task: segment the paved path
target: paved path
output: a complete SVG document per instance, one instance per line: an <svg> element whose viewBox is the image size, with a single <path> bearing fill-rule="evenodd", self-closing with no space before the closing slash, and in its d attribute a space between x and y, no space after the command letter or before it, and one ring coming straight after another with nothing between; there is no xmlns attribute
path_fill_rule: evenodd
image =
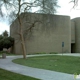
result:
<svg viewBox="0 0 80 80"><path fill-rule="evenodd" d="M17 64L13 63L12 60L18 58L22 58L22 56L7 56L7 58L5 59L0 59L0 68L2 68L13 72L25 75L37 78L41 80L74 80L73 77L73 75L64 73L57 72L48 70L41 69L35 68L24 66ZM72 55L71 54L67 54L68 56L80 56L80 54L76 54ZM28 55L28 57L32 57L34 55ZM38 56L43 56L41 55L35 55ZM65 55L66 55L66 54L65 54Z"/></svg>

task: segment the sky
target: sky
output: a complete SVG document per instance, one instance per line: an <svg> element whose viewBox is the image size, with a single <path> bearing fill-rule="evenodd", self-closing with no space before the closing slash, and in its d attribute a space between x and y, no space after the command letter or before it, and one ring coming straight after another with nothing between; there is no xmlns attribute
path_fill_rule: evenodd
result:
<svg viewBox="0 0 80 80"><path fill-rule="evenodd" d="M6 29L9 33L10 32L9 29L10 31L9 25L6 19L7 18L3 19L0 19L0 34L2 34Z"/></svg>
<svg viewBox="0 0 80 80"><path fill-rule="evenodd" d="M80 17L80 0L79 0L78 5L75 10L74 8L73 10L73 3L70 3L70 0L58 0L58 5L61 7L57 9L57 13L55 14L60 15L65 15L70 16L71 20L73 18ZM3 19L0 18L0 34L2 34L6 29L9 33L10 28L8 27L10 27L6 18L6 17Z"/></svg>
<svg viewBox="0 0 80 80"><path fill-rule="evenodd" d="M70 0L57 0L59 1L58 4L58 5L62 6L57 10L57 14L62 15L67 15L71 17L71 19L76 17L80 17L80 0L79 0L78 5L74 10L73 5L75 4L71 3L70 4Z"/></svg>

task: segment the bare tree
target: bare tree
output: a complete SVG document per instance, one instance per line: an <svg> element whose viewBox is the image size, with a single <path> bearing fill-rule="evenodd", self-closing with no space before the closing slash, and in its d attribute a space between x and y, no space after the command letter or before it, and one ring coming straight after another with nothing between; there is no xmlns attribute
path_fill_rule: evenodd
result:
<svg viewBox="0 0 80 80"><path fill-rule="evenodd" d="M73 8L77 7L78 5L78 0L71 0L70 2L74 3Z"/></svg>
<svg viewBox="0 0 80 80"><path fill-rule="evenodd" d="M58 0L36 0L38 1L37 4L39 6L39 10L36 12L41 13L48 14L52 14L56 13L56 9L59 7L61 7L57 5Z"/></svg>
<svg viewBox="0 0 80 80"><path fill-rule="evenodd" d="M17 17L19 24L19 29L20 29L18 33L20 37L22 47L23 53L23 58L26 59L26 50L24 37L23 32L23 28L22 30L23 26L22 24L23 22L20 16L21 16L21 13L30 12L32 11L30 10L34 7L39 7L39 10L37 10L41 12L39 13L45 13L50 14L48 13L53 13L57 10L55 8L57 5L57 0L52 0L54 1L50 0L52 1L46 0L31 0L33 1L27 0L28 1L24 0L0 0L0 15L3 16L4 16L5 13L3 13L3 7L6 11L8 13L6 14L10 16L7 17L11 17L9 19L11 20L12 18L12 21L16 19ZM37 20L36 19L33 23L29 23L31 24L27 30L26 29L26 33L30 32L37 22L41 22Z"/></svg>

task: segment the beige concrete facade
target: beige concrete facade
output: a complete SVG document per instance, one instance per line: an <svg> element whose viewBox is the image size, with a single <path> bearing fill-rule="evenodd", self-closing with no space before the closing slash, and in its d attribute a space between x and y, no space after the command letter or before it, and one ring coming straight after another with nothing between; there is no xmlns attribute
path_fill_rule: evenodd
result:
<svg viewBox="0 0 80 80"><path fill-rule="evenodd" d="M78 34L79 34L77 37L79 37L80 35L79 32L76 34L75 33L75 24L73 20L71 21L69 16L52 15L38 14L34 14L28 13L24 19L22 15L21 18L22 16L23 30L23 34L25 31L30 25L31 24L25 22L27 21L31 23L35 21L37 19L38 21L42 21L37 23L36 22L34 29L33 27L32 34L30 35L26 35L26 34L23 36L28 38L26 39L25 40L26 50L28 54L44 52L48 53L52 52L56 52L60 53L64 52L65 54L65 52L70 53L71 51L71 44L75 44L76 43L76 46L80 40L80 38L78 38L77 43L76 42L76 38L75 36ZM15 42L13 48L13 52L17 54L22 54L22 50L20 38L18 34L17 34L19 30L19 24L17 20L15 20L10 27L10 34L15 40ZM77 46L76 48L75 50L79 51L79 48L77 48L78 47L80 46ZM78 28L80 28L78 25L77 23ZM63 42L63 46L62 48L62 44ZM79 29L77 30L79 31Z"/></svg>
<svg viewBox="0 0 80 80"><path fill-rule="evenodd" d="M75 43L75 25L74 21L71 21L71 43Z"/></svg>
<svg viewBox="0 0 80 80"><path fill-rule="evenodd" d="M76 53L80 53L80 18L76 18L71 20L74 24L75 28L75 42L72 47L73 47L74 52Z"/></svg>

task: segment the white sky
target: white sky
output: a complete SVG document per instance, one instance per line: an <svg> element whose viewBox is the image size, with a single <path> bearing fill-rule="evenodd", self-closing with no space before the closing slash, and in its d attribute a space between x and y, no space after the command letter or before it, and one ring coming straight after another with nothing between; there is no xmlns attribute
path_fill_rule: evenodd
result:
<svg viewBox="0 0 80 80"><path fill-rule="evenodd" d="M0 34L2 34L6 29L9 33L9 26L6 20L2 21L1 19L0 22Z"/></svg>
<svg viewBox="0 0 80 80"><path fill-rule="evenodd" d="M69 0L58 0L58 5L60 5L60 8L58 8L57 13L59 15L67 15L71 17L71 18L80 17L80 0L79 0L78 5L79 6L75 9L72 9L73 5L73 3L68 3L71 1ZM6 19L7 18L3 19L3 22L0 18L0 33L1 35L3 31L4 32L6 29L9 33L9 26Z"/></svg>
<svg viewBox="0 0 80 80"><path fill-rule="evenodd" d="M79 0L78 5L75 10L74 8L73 10L73 5L75 4L71 3L70 4L70 0L58 0L59 4L59 5L62 7L57 10L59 12L56 14L63 15L67 15L71 17L71 18L80 17L80 0Z"/></svg>

